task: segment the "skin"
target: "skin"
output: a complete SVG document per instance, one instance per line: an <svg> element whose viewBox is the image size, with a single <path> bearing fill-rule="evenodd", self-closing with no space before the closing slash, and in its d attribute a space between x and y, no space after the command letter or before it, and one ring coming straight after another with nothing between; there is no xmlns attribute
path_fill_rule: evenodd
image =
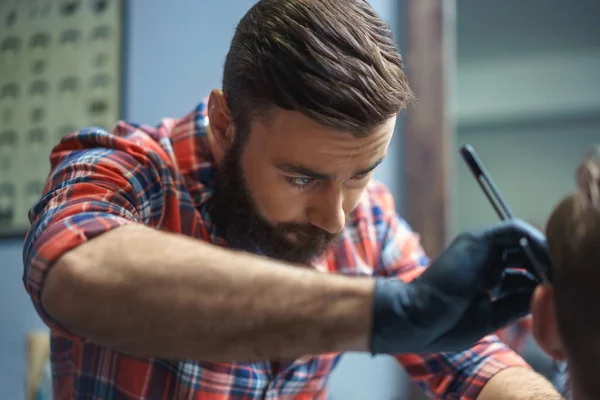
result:
<svg viewBox="0 0 600 400"><path fill-rule="evenodd" d="M49 273L41 298L46 310L72 332L92 339L98 343L131 354L150 357L218 361L270 359L287 359L309 354L343 351L368 351L374 280L323 274L298 265L263 258L140 226L125 226L113 230L81 245L61 257ZM365 138L355 139L348 133L334 132L295 112L277 110L267 120L254 123L241 160L244 177L257 210L270 224L287 223L311 224L332 234L340 233L345 224L345 215L355 208L374 168L384 156L392 136L395 119L392 118ZM209 138L217 163L221 162L235 139L235 131L222 92L216 91L211 95L208 107L210 125ZM291 169L290 165L299 166L325 176L313 180ZM289 237L291 244L302 238Z"/></svg>
<svg viewBox="0 0 600 400"><path fill-rule="evenodd" d="M273 224L284 223L311 224L332 234L339 234L345 226L346 216L356 207L373 171L385 157L394 129L396 118L392 117L364 138L355 138L349 133L333 131L309 119L299 112L283 110L277 110L266 120L255 121L252 125L251 134L242 155L241 163L247 184L259 214ZM222 92L213 90L208 103L210 127L214 152L218 157L217 162L221 162L224 154L231 146L236 132Z"/></svg>
<svg viewBox="0 0 600 400"><path fill-rule="evenodd" d="M549 285L539 285L536 289L532 298L533 333L536 340L540 346L549 356L558 361L565 361L565 352L563 344L559 334L555 308L555 300L554 289Z"/></svg>
<svg viewBox="0 0 600 400"><path fill-rule="evenodd" d="M368 351L374 279L324 274L293 264L217 247L197 240L154 230L144 226L123 226L89 241L63 255L49 272L41 300L47 312L69 330L103 345L126 353L149 357L230 362L234 360L281 359L328 352ZM391 118L364 138L355 138L348 133L332 131L295 112L276 109L267 120L255 121L241 159L242 170L256 209L270 224L288 223L309 224L336 235L344 228L347 214L356 207L375 166L384 158L391 139L396 118ZM478 399L528 399L532 392L536 399L555 398L550 384L534 373L520 368L512 368L496 374L484 388ZM214 157L219 163L231 147L236 133L222 91L212 91L208 107L210 124L209 139ZM294 244L303 238L290 235L289 241ZM517 384L508 384L518 377Z"/></svg>
<svg viewBox="0 0 600 400"><path fill-rule="evenodd" d="M270 123L258 124L257 134L250 137L247 150L242 157L242 164L247 176L247 180L258 206L258 211L270 221L293 221L299 223L309 223L333 234L340 233L346 224L346 215L356 207L374 169L381 161L385 155L391 138L395 119L391 119L366 138L357 139L349 138L349 134L337 133L329 133L312 121L306 121L308 126L303 135L287 135L285 128L288 124L302 126L301 122L305 117L295 112L281 111ZM272 139L267 137L273 132Z"/></svg>
<svg viewBox="0 0 600 400"><path fill-rule="evenodd" d="M549 285L541 285L536 288L532 300L533 335L540 348L556 361L568 361L565 347L558 328L559 325L555 307L556 302L554 288ZM570 388L572 400L586 400L591 398L578 389L577 383L571 375Z"/></svg>

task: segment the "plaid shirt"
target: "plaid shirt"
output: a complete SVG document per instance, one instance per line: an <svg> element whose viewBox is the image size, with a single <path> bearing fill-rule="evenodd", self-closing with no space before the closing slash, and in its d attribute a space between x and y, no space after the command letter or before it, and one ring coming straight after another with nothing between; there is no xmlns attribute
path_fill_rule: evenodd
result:
<svg viewBox="0 0 600 400"><path fill-rule="evenodd" d="M52 150L51 171L41 199L30 211L31 226L24 248L24 283L39 314L50 327L54 392L56 399L283 399L326 399L328 379L341 354L306 356L284 365L268 362L212 363L188 360L180 361L135 358L95 344L69 332L49 316L42 307L40 297L45 278L54 261L64 253L88 240L112 229L127 224L145 224L164 231L175 232L224 246L211 224L207 209L212 194L214 162L209 149L204 102L183 119L165 119L157 128L120 121L111 133L97 128L89 128L68 135ZM392 197L383 185L373 182L368 186L357 208L352 212L339 244L314 263L313 267L324 272L360 276L385 276L411 280L420 274L428 263L417 236L395 212ZM435 398L474 399L491 376L507 366L526 366L523 360L494 336L488 336L467 351L457 354L403 354L396 357L413 379Z"/></svg>

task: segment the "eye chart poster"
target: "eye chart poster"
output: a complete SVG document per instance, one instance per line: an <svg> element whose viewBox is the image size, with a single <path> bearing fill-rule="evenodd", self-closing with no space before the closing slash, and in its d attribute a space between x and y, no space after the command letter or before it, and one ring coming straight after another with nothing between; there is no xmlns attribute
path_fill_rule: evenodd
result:
<svg viewBox="0 0 600 400"><path fill-rule="evenodd" d="M0 237L22 236L29 228L28 211L39 198L49 171L49 153L63 136L84 127L95 125L109 130L120 117L121 100L122 0L0 0Z"/></svg>

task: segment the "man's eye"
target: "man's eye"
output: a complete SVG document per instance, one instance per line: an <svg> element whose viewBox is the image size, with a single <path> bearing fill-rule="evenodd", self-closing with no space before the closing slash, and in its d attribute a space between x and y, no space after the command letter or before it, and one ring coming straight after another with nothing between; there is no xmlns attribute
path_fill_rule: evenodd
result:
<svg viewBox="0 0 600 400"><path fill-rule="evenodd" d="M288 181L292 187L301 188L303 188L310 184L313 180L312 178L304 177L288 177Z"/></svg>

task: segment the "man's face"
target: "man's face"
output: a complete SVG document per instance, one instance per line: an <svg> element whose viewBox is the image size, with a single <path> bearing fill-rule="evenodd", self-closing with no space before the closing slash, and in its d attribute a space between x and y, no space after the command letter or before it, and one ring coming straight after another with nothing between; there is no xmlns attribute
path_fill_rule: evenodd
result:
<svg viewBox="0 0 600 400"><path fill-rule="evenodd" d="M355 138L349 133L336 132L313 121L299 112L276 110L267 119L254 121L251 125L249 135L244 143L234 139L224 153L217 175L214 208L215 220L220 227L226 224L227 239L231 246L251 250L257 250L270 257L291 262L307 263L314 257L322 254L345 226L347 216L357 205L374 169L384 159L393 131L396 118L391 118L364 138ZM211 129L218 135L214 128L211 119Z"/></svg>

